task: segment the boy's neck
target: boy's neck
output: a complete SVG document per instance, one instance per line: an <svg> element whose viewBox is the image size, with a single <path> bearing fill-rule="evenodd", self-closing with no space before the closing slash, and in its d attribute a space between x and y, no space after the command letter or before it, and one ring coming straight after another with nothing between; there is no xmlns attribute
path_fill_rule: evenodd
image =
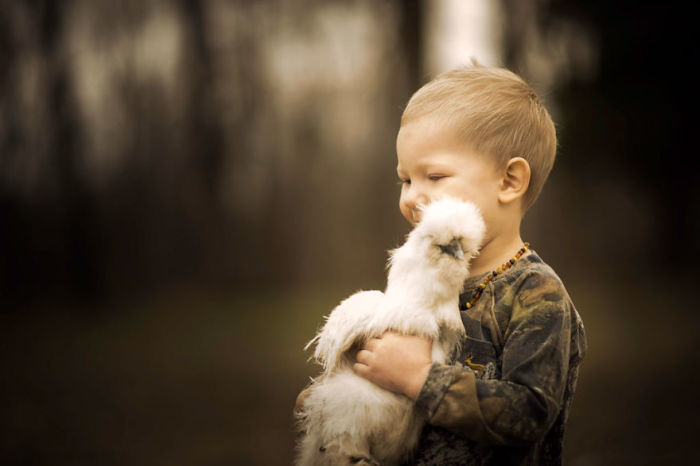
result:
<svg viewBox="0 0 700 466"><path fill-rule="evenodd" d="M520 236L519 229L508 235L501 235L495 238L490 239L481 249L478 256L471 261L470 268L470 276L474 276L495 270L514 256L523 245L523 242Z"/></svg>

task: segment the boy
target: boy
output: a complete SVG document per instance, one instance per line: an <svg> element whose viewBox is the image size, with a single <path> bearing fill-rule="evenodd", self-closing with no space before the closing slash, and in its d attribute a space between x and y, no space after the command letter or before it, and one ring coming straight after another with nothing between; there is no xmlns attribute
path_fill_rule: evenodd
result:
<svg viewBox="0 0 700 466"><path fill-rule="evenodd" d="M576 383L578 368L586 349L583 324L560 279L520 237L520 224L523 214L535 201L553 165L556 149L556 133L551 118L531 88L516 75L503 69L474 66L444 73L418 90L411 98L403 115L397 140L398 174L402 187L399 205L402 214L413 226L421 220L419 207L447 194L474 203L481 209L488 230L479 254L470 265L471 274L460 297L460 309L467 336L452 365L431 364L430 356L431 340L389 332L368 341L356 355L355 373L386 389L408 396L429 417L411 465L540 465L561 464L563 432ZM301 393L298 406L304 401Z"/></svg>

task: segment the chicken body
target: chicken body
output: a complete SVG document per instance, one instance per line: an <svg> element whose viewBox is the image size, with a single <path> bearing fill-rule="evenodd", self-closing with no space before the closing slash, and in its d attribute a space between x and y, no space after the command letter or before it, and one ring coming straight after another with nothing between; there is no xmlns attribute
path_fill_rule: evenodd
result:
<svg viewBox="0 0 700 466"><path fill-rule="evenodd" d="M426 419L407 397L386 390L354 374L352 367L355 351L364 341L390 330L403 334L424 336L433 339L431 360L443 364L458 347L465 334L458 307L458 297L468 273L469 260L476 255L486 229L479 211L473 204L445 197L423 208L421 222L410 232L404 244L391 252L386 291L359 291L340 303L331 313L322 329L307 346L316 343L314 357L325 369L312 386L300 414L303 437L299 446L298 466L369 464L393 465L410 457Z"/></svg>

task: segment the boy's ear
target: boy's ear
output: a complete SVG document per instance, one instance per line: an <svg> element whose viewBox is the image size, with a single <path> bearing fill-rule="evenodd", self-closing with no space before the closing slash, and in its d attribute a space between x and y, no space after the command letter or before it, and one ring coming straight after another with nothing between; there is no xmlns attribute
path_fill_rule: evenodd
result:
<svg viewBox="0 0 700 466"><path fill-rule="evenodd" d="M531 175L531 171L529 163L523 157L514 157L508 161L502 173L503 174L499 188L499 194L498 198L501 203L509 203L523 197L528 188Z"/></svg>

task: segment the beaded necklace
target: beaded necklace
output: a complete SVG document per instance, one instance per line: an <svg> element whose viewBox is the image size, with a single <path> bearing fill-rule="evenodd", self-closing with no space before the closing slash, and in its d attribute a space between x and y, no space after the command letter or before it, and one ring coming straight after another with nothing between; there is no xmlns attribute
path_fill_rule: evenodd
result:
<svg viewBox="0 0 700 466"><path fill-rule="evenodd" d="M529 249L530 243L525 242L522 248L508 261L501 266L496 270L489 273L485 280L477 287L471 298L466 304L466 309L473 307L480 297L483 291L491 280L511 267Z"/></svg>

